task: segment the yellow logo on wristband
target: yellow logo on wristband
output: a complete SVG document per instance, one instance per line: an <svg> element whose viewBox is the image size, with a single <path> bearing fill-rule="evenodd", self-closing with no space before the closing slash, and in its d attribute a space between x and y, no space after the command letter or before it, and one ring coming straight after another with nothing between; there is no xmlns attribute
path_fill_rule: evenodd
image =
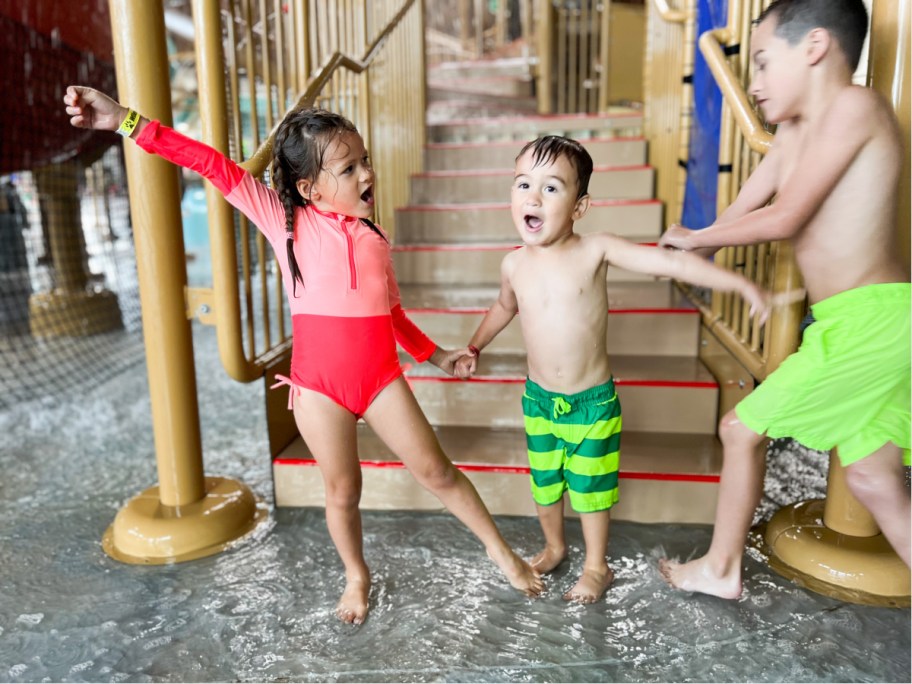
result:
<svg viewBox="0 0 912 684"><path fill-rule="evenodd" d="M139 121L139 114L130 108L127 115L115 133L124 137L130 137L130 136L136 127Z"/></svg>

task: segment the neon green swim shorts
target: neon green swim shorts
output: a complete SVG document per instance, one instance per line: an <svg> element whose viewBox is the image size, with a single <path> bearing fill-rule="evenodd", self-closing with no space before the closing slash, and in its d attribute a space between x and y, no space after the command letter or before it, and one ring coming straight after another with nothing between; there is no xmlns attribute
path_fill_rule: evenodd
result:
<svg viewBox="0 0 912 684"><path fill-rule="evenodd" d="M582 513L606 510L618 502L618 477L620 440L622 424L621 411L613 380L573 395L551 393L527 378L522 402L527 439L532 495L537 504L547 506L559 502L565 491L569 491L570 504L575 511Z"/></svg>
<svg viewBox="0 0 912 684"><path fill-rule="evenodd" d="M902 448L904 462L909 465L910 449L910 306L910 283L889 283L865 286L837 294L811 306L815 322L806 329L800 348L790 356L749 395L736 406L737 416L749 429L772 438L791 437L809 448L826 451L836 446L842 465L848 465L869 455L890 441Z"/></svg>

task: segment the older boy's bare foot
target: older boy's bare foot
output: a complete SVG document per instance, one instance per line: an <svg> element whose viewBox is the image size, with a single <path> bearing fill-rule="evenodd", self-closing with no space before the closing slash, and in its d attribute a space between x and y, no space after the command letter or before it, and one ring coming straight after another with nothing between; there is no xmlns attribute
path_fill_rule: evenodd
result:
<svg viewBox="0 0 912 684"><path fill-rule="evenodd" d="M584 568L581 576L575 585L563 595L563 600L586 604L593 603L599 599L613 582L614 572L607 566L603 569L592 569Z"/></svg>
<svg viewBox="0 0 912 684"><path fill-rule="evenodd" d="M370 579L354 579L348 581L335 611L338 618L346 623L358 625L363 623L368 613L370 584Z"/></svg>
<svg viewBox="0 0 912 684"><path fill-rule="evenodd" d="M511 585L528 596L533 597L539 596L543 589L543 583L538 572L511 549L508 547L498 552L487 551L489 557L502 571Z"/></svg>
<svg viewBox="0 0 912 684"><path fill-rule="evenodd" d="M740 570L740 563L735 565L733 572L726 574L719 574L713 571L706 556L684 564L664 558L659 560L659 571L663 578L670 586L685 591L703 593L727 599L736 599L741 595L742 589Z"/></svg>
<svg viewBox="0 0 912 684"><path fill-rule="evenodd" d="M530 560L530 565L538 572L542 574L548 573L555 569L566 557L566 548L553 548L549 546L544 546L546 547Z"/></svg>

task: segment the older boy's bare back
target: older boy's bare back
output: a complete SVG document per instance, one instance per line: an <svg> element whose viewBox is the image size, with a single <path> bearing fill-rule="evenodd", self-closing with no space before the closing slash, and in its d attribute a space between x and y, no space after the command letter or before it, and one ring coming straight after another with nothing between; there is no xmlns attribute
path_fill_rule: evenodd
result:
<svg viewBox="0 0 912 684"><path fill-rule="evenodd" d="M606 382L611 376L606 346L608 303L606 280L608 264L604 261L604 250L590 243L599 242L596 237L571 234L565 241L543 248L522 248L508 255L504 260L503 271L515 293L523 335L528 357L528 374L533 381L555 392L574 394Z"/></svg>
<svg viewBox="0 0 912 684"><path fill-rule="evenodd" d="M782 198L790 188L795 194L812 193L822 185L830 159L815 155L822 145L838 147L853 137L866 139L842 176L822 199L812 219L792 236L794 251L811 302L815 303L838 293L865 285L908 280L908 272L899 257L896 230L896 196L902 160L902 143L893 112L874 91L850 85L835 100L823 127L815 127L815 122L786 122L780 125L775 140L777 171L777 192Z"/></svg>

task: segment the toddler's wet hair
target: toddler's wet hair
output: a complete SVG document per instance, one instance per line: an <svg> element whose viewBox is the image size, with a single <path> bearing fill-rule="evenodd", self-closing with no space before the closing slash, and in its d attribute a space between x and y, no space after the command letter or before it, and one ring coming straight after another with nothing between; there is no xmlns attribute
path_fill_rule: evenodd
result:
<svg viewBox="0 0 912 684"><path fill-rule="evenodd" d="M578 199L588 194L588 185L593 169L593 161L587 150L577 141L563 136L547 135L538 138L526 144L516 157L518 161L530 148L533 152L533 166L552 163L561 156L567 157L576 170L578 177Z"/></svg>
<svg viewBox="0 0 912 684"><path fill-rule="evenodd" d="M857 69L868 28L868 14L863 0L775 0L758 18L754 23L758 25L770 16L776 20L774 34L784 39L791 45L795 45L810 31L815 28L823 28L833 36L839 45L852 71Z"/></svg>

